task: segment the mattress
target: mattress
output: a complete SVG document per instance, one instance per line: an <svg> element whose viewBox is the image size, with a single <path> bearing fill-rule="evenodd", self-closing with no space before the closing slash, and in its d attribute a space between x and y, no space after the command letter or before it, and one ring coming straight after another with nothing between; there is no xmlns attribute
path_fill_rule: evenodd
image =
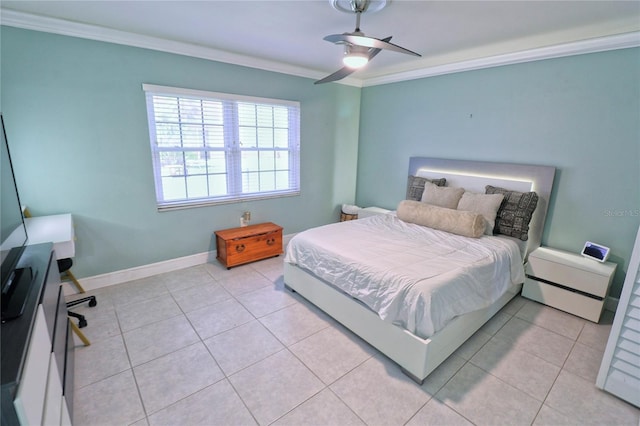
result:
<svg viewBox="0 0 640 426"><path fill-rule="evenodd" d="M311 229L295 235L288 244L284 261L304 269L366 305L383 319L402 327L422 338L428 338L457 316L487 307L506 292L524 281L524 271L521 252L517 243L510 239L491 236L469 238L401 221L393 213L352 221L340 222Z"/></svg>

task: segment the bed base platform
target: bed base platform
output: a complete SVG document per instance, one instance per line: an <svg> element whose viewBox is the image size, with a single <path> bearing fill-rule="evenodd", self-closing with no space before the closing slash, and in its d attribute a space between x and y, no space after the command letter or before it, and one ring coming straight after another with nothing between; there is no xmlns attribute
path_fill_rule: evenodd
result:
<svg viewBox="0 0 640 426"><path fill-rule="evenodd" d="M284 267L284 281L286 287L296 292L339 322L398 364L404 373L413 380L421 385L424 379L516 295L521 291L521 284L514 288L489 307L453 319L446 327L427 339L423 339L402 328L382 320L378 315L356 300L346 295L307 271L285 262Z"/></svg>

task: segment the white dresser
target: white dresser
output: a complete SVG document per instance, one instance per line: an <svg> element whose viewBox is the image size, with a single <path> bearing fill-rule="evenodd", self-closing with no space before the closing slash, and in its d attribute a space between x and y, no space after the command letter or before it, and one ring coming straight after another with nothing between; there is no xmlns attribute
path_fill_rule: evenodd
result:
<svg viewBox="0 0 640 426"><path fill-rule="evenodd" d="M522 296L587 319L598 323L604 307L604 301L608 293L617 264L609 262L601 263L577 254L546 247L540 247L529 254L526 270L526 279L523 287Z"/></svg>
<svg viewBox="0 0 640 426"><path fill-rule="evenodd" d="M68 425L72 424L74 342L71 334L65 301L60 282L60 278L52 243L27 246L17 267L24 268L31 268L33 279L24 283L31 287L27 295L22 316L2 322L0 359L2 388L1 409L1 426L43 425L48 426Z"/></svg>

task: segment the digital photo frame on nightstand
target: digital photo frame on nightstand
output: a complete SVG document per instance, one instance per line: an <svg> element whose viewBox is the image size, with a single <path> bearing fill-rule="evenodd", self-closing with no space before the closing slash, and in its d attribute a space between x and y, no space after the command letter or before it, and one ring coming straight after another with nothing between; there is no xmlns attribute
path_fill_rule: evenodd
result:
<svg viewBox="0 0 640 426"><path fill-rule="evenodd" d="M600 262L605 262L609 255L610 251L609 247L604 246L602 245L587 241L584 246L581 252L582 256L593 259Z"/></svg>

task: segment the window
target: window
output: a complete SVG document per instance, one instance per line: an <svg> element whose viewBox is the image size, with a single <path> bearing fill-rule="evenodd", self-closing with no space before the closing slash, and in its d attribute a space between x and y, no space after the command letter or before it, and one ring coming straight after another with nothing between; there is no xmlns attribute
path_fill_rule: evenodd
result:
<svg viewBox="0 0 640 426"><path fill-rule="evenodd" d="M298 102L260 98L166 87L144 84L143 88L146 93L150 139L158 209L167 209L295 195L299 194L299 134L300 108Z"/></svg>

